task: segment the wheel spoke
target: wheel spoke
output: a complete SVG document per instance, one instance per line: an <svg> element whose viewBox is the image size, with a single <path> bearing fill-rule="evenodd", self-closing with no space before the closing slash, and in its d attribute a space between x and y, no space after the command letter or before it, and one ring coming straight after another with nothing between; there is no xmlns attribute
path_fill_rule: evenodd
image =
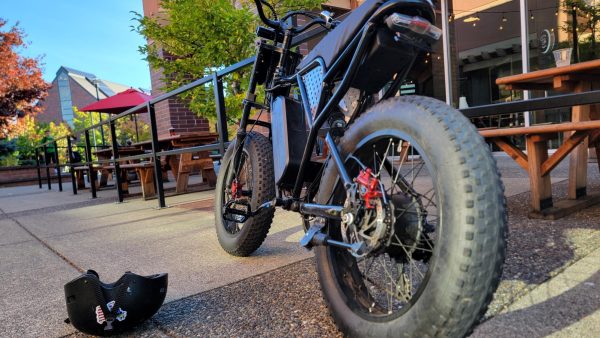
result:
<svg viewBox="0 0 600 338"><path fill-rule="evenodd" d="M351 175L358 175L360 170L372 169L374 178L378 179L383 194L377 202L385 209L392 205L395 210L390 210L393 230L381 230L377 227L376 218L381 217L381 209L364 209L351 227L343 227L344 236L349 242L354 243L361 241L378 247L364 257L356 258L353 268L358 270L358 286L350 286L348 290L363 290L366 286L366 292L362 294L352 291L352 295L361 299L358 303L369 315L382 316L390 315L413 304L413 296L424 285L429 268L429 257L434 255L434 237L430 238L430 234L436 231L438 225L436 185L431 181L431 171L425 170L428 163L422 154L418 154L416 148L407 141L400 138L385 137L371 143L367 143L346 158L359 165L352 164ZM353 278L341 278L351 283ZM359 202L352 205L358 206L365 205ZM388 232L390 237L381 234Z"/></svg>

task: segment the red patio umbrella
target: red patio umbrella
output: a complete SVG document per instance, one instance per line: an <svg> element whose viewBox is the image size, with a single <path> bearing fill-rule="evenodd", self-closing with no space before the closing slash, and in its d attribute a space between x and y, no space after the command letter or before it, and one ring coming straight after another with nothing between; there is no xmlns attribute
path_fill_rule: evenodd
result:
<svg viewBox="0 0 600 338"><path fill-rule="evenodd" d="M142 104L150 100L151 96L137 90L131 88L117 94L98 101L84 107L79 111L106 113L113 114L118 114L138 105ZM139 141L139 134L137 120L137 118L134 114L134 118L136 130L136 141ZM140 113L145 111L144 107L135 112ZM102 130L102 142L104 145L104 133Z"/></svg>
<svg viewBox="0 0 600 338"><path fill-rule="evenodd" d="M98 101L84 107L80 109L80 111L110 113L117 114L150 100L151 96L134 89L128 89L117 94Z"/></svg>

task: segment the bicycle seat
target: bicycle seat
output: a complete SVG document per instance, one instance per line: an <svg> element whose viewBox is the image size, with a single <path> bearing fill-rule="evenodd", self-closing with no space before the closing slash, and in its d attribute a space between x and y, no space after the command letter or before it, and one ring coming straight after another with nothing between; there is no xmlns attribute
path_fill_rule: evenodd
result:
<svg viewBox="0 0 600 338"><path fill-rule="evenodd" d="M383 0L368 0L354 10L335 28L326 34L324 38L315 46L309 54L305 56L297 68L302 69L318 57L321 57L328 68L349 43L379 6L386 2Z"/></svg>
<svg viewBox="0 0 600 338"><path fill-rule="evenodd" d="M320 56L323 60L326 68L329 68L344 50L378 8L385 4L387 0L368 0L351 12L338 26L326 34L325 36L300 63L297 69L302 69ZM402 1L398 1L394 7L389 8L390 13L400 8L412 15L418 15L423 17L433 23L435 16L431 9L431 2L428 0L406 0Z"/></svg>

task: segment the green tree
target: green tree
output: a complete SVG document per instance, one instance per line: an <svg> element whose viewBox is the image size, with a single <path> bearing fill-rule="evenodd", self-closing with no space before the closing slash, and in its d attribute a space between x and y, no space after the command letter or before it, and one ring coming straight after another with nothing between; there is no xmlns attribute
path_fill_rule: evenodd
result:
<svg viewBox="0 0 600 338"><path fill-rule="evenodd" d="M204 77L221 68L233 64L254 54L255 27L260 23L252 0L233 1L229 0L161 0L161 6L164 11L151 18L136 14L137 25L134 29L146 38L149 43L138 48L154 69L163 69L164 91L172 90L188 83L192 80ZM229 117L238 116L241 112L241 100L247 87L249 69L230 75L225 81L226 104ZM201 116L214 120L216 114L212 86L206 85L181 95L181 99L189 104L190 108ZM271 1L279 15L291 10L316 8L324 1L320 0L280 0Z"/></svg>
<svg viewBox="0 0 600 338"><path fill-rule="evenodd" d="M569 21L564 23L565 24L561 27L565 32L573 34L575 28L579 35L587 35L586 41L580 45L581 60L595 59L598 54L597 37L599 30L598 25L600 21L600 5L594 4L593 2L581 0L563 0L563 6L564 10L570 13L574 10L576 11L577 19L577 27L573 27L573 22Z"/></svg>
<svg viewBox="0 0 600 338"><path fill-rule="evenodd" d="M36 122L34 116L28 115L19 120L17 125L13 130L9 137L15 140L20 159L24 162L26 161L35 160L35 147L40 143L44 133L43 128L40 124Z"/></svg>

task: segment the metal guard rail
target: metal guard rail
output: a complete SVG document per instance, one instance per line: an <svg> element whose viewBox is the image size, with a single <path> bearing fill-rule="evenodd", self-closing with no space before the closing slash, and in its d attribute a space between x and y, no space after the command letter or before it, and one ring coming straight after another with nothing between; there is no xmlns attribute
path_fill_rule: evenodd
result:
<svg viewBox="0 0 600 338"><path fill-rule="evenodd" d="M123 201L119 171L119 163L123 161L149 159L153 159L159 207L166 207L160 160L160 156L176 155L193 152L219 150L222 157L229 143L227 139L227 129L222 78L253 64L256 57L251 57L183 86L154 98L147 102L112 116L108 119L84 129L83 133L85 137L85 162L71 163L72 151L71 135L58 139L54 141L56 148L56 141L66 138L69 157L69 163L65 164L56 163L53 167L58 169L69 165L73 187L73 193L77 194L74 171L74 166L87 166L90 173L94 170L93 165L113 164L115 171L115 175L119 201ZM174 97L192 89L209 83L213 82L214 94L216 103L218 143L191 147L160 151L154 107L155 104ZM471 118L497 115L535 110L539 110L600 103L600 91L593 91L584 93L560 95L551 97L473 107L460 110L466 117ZM152 140L152 150L148 153L123 157L119 156L114 127L114 121L140 111L146 109L149 115ZM113 158L108 160L91 161L91 148L89 134L90 130L102 127L109 124L111 131L111 146L113 153ZM321 36L326 32L324 28L318 27L301 34L293 39L292 47ZM38 148L46 148L50 142L36 146L36 158L39 186L42 187L40 168L46 168L48 189L52 189L49 171L50 165L40 166ZM97 196L95 184L90 184L93 199ZM62 191L61 175L58 175L59 190Z"/></svg>

